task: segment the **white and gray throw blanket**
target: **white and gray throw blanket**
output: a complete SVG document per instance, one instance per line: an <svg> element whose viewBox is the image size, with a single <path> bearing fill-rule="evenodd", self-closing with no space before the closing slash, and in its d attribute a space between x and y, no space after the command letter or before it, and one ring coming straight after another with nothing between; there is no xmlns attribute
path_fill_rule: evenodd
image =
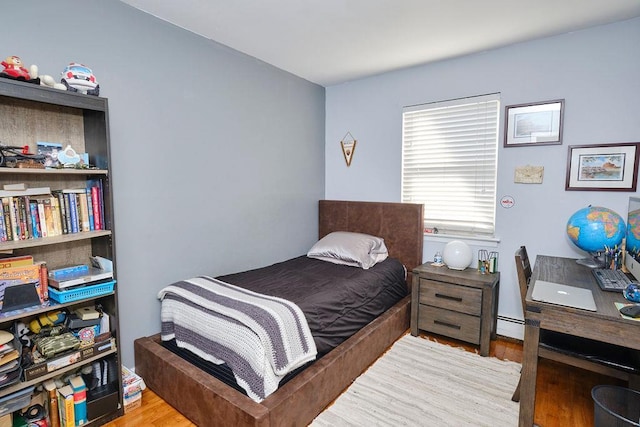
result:
<svg viewBox="0 0 640 427"><path fill-rule="evenodd" d="M175 339L178 346L189 350L204 359L218 364L225 363L231 368L238 383L254 401L259 402L276 390L280 381L286 374L315 359L317 353L315 344L305 317L297 305L287 300L257 293L208 277L198 277L168 285L158 293L158 298L162 300L161 315L162 327L161 336L163 341Z"/></svg>

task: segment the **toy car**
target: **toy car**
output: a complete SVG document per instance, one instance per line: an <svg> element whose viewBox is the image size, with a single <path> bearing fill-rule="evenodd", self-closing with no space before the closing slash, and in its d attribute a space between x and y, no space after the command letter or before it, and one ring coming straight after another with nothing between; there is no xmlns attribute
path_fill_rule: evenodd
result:
<svg viewBox="0 0 640 427"><path fill-rule="evenodd" d="M63 70L62 74L61 83L65 85L68 91L77 92L92 95L99 96L99 85L91 69L79 63L71 63Z"/></svg>

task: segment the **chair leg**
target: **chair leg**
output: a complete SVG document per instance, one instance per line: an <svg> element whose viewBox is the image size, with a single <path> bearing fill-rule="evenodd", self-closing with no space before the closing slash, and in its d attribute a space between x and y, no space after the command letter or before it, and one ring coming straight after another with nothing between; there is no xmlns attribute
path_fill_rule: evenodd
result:
<svg viewBox="0 0 640 427"><path fill-rule="evenodd" d="M515 402L519 402L520 398L520 394L521 378L520 379L514 392L512 396L511 400Z"/></svg>

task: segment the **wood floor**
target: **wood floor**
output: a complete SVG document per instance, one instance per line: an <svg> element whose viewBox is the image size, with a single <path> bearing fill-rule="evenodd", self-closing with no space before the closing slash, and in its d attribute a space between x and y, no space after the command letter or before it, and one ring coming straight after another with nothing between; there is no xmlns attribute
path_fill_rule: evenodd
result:
<svg viewBox="0 0 640 427"><path fill-rule="evenodd" d="M611 378L543 359L540 359L537 382L537 393L535 413L535 423L541 427L585 427L593 425L593 401L590 394L593 387L599 384L610 384L625 385L619 380ZM159 427L185 427L194 425L150 390L143 391L142 406L107 424L108 427L152 426ZM518 362L522 361L522 343L516 340L501 338L491 343L490 356ZM471 351L477 351L477 348L463 343L438 337L438 342L447 342L457 346L462 346Z"/></svg>

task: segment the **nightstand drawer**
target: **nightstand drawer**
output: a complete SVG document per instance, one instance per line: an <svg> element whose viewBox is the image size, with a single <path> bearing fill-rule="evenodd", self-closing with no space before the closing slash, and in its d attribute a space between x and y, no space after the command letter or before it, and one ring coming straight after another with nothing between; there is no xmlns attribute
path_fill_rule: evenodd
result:
<svg viewBox="0 0 640 427"><path fill-rule="evenodd" d="M480 344L480 318L475 316L464 314L435 307L421 304L419 308L419 328L428 331L476 344Z"/></svg>
<svg viewBox="0 0 640 427"><path fill-rule="evenodd" d="M420 292L419 299L420 303L477 316L481 316L482 300L482 290L474 288L456 285L425 279L420 279Z"/></svg>

